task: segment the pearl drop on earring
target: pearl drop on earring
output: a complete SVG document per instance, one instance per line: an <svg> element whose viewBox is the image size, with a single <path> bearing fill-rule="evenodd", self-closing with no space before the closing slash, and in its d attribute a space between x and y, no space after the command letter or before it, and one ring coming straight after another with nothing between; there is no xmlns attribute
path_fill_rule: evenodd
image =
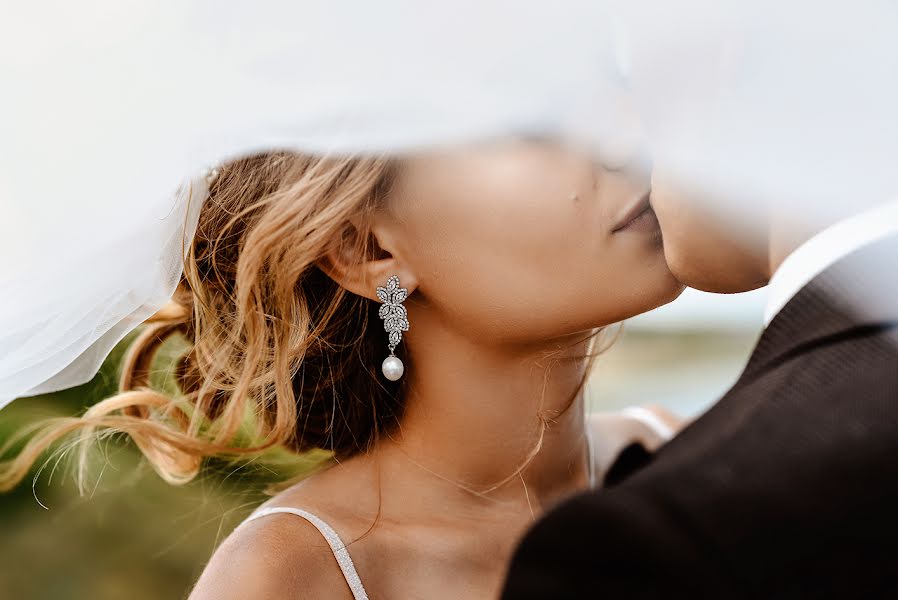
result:
<svg viewBox="0 0 898 600"><path fill-rule="evenodd" d="M394 355L390 355L382 362L382 372L387 379L391 381L396 381L400 379L404 372L404 364L399 358Z"/></svg>

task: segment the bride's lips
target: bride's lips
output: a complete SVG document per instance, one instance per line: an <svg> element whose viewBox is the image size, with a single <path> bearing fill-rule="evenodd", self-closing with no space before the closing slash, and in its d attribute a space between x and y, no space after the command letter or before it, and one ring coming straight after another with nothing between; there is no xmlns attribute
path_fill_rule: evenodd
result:
<svg viewBox="0 0 898 600"><path fill-rule="evenodd" d="M627 209L612 230L612 234L624 231L631 231L654 232L659 229L659 223L650 202L650 194L647 193Z"/></svg>

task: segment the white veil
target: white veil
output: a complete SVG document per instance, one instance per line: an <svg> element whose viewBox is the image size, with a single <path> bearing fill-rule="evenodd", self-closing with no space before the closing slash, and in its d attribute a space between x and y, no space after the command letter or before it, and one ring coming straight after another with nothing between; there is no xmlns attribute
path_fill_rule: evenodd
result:
<svg viewBox="0 0 898 600"><path fill-rule="evenodd" d="M455 1L447 4L406 1L276 1L91 0L22 3L6 8L0 33L0 281L0 407L15 398L69 387L90 380L113 345L168 300L180 275L181 247L190 241L204 190L201 168L230 157L276 146L320 153L401 151L429 145L457 143L512 133L555 135L588 142L599 153L637 142L679 177L712 193L737 215L742 198L787 198L803 216L811 205L819 212L861 184L864 195L894 192L898 138L898 47L896 4L887 0L867 0L837 7L801 0L785 6L771 1L689 0L673 3L656 0Z"/></svg>

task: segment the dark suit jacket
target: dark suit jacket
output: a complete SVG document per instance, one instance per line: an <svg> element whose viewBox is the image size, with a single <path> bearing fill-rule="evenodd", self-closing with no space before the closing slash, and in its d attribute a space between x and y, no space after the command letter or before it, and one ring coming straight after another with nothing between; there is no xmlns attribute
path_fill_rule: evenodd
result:
<svg viewBox="0 0 898 600"><path fill-rule="evenodd" d="M898 598L898 267L898 236L866 246L823 272L791 300L765 330L742 376L726 396L652 457L631 461L640 468L624 477L615 469L619 482L603 490L584 493L554 509L529 532L514 556L502 597L509 600L580 598Z"/></svg>

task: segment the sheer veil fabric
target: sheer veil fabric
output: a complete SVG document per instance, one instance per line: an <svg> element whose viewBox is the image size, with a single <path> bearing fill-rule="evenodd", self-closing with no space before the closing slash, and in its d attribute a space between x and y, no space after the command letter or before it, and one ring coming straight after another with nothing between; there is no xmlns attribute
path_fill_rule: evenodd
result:
<svg viewBox="0 0 898 600"><path fill-rule="evenodd" d="M202 201L207 193L205 178L196 177L178 190L169 200L167 214L139 214L132 219L123 218L117 224L126 226L122 231L110 231L95 237L87 237L72 248L57 247L56 240L48 241L59 257L44 269L19 274L4 283L4 297L0 300L3 328L0 338L0 366L3 370L0 407L18 396L46 393L80 384L92 378L116 343L169 301L181 276L184 250L192 238ZM105 223L104 215L97 214L98 223ZM69 264L73 254L78 263Z"/></svg>
<svg viewBox="0 0 898 600"><path fill-rule="evenodd" d="M0 66L5 87L0 98L0 197L3 203L0 224L0 407L17 397L59 390L88 381L116 342L167 302L180 275L181 245L191 241L196 216L186 209L198 207L205 192L198 174L205 166L266 148L288 148L317 153L402 151L430 145L557 129L562 107L583 101L580 81L601 80L607 36L581 23L604 23L604 4L583 1L502 3L467 0L452 3L307 1L211 2L90 0L86 3L42 2L17 6L0 27Z"/></svg>
<svg viewBox="0 0 898 600"><path fill-rule="evenodd" d="M771 1L699 0L667 3L656 0L456 1L451 3L263 0L251 3L224 1L91 0L23 3L7 10L0 30L0 274L0 407L18 397L54 391L89 381L114 344L167 302L181 273L182 247L190 243L205 189L200 169L235 156L276 147L318 153L400 152L511 135L553 136L585 144L602 160L632 160L634 155L650 155L655 166L719 199L733 215L763 198L785 198L797 218L812 218L851 193L875 195L897 190L898 7L888 0L864 0L841 7L801 0L785 5Z"/></svg>

